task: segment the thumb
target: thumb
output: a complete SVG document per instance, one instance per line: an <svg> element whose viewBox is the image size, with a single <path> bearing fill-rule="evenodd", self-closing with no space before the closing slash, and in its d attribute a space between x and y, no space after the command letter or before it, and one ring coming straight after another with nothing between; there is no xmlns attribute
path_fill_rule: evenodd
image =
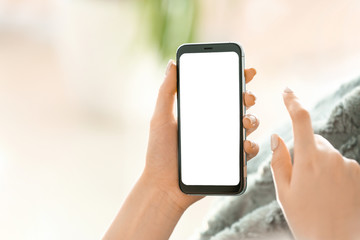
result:
<svg viewBox="0 0 360 240"><path fill-rule="evenodd" d="M273 152L271 164L276 190L279 198L287 190L290 185L292 170L291 156L287 147L284 142L276 133L271 136L271 148Z"/></svg>
<svg viewBox="0 0 360 240"><path fill-rule="evenodd" d="M176 66L175 62L171 59L168 63L167 70L166 68L165 78L159 90L158 96L154 113L152 119L155 122L166 120L170 119L168 118L173 118L173 110L175 98L175 94L177 90L177 85Z"/></svg>

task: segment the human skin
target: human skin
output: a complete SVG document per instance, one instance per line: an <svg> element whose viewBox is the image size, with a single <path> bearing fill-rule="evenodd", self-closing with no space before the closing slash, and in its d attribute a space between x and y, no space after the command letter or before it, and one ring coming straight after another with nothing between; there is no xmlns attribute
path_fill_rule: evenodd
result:
<svg viewBox="0 0 360 240"><path fill-rule="evenodd" d="M176 66L174 61L170 60L166 71L165 78L159 90L155 110L150 123L150 132L145 167L139 179L126 199L103 239L125 239L129 240L148 239L160 240L169 238L175 226L183 213L190 205L204 197L184 194L179 188L178 183L177 148L177 122L174 115L174 105L176 93ZM254 115L248 114L243 117L243 124L247 131L247 135L254 131L259 125L258 119ZM246 139L244 143L244 148L249 160L259 152L259 145ZM251 92L247 91L244 95L244 105L248 108L255 104L256 97ZM248 84L253 78L256 73L255 69L245 69L245 80Z"/></svg>
<svg viewBox="0 0 360 240"><path fill-rule="evenodd" d="M301 240L340 239L344 240L360 238L360 165L355 161L344 157L324 138L313 133L310 116L307 110L303 108L295 94L288 87L283 94L284 102L292 120L294 139L294 160L292 165L289 152L283 140L275 134L271 136L271 145L273 152L271 165L278 199L294 237Z"/></svg>

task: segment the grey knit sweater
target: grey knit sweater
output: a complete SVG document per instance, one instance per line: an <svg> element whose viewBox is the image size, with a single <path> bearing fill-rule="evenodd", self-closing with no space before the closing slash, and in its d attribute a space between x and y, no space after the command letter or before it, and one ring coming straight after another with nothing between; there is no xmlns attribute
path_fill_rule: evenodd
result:
<svg viewBox="0 0 360 240"><path fill-rule="evenodd" d="M220 199L212 209L212 213L206 221L207 228L193 237L194 239L205 240L228 240L251 239L292 239L292 236L283 214L276 200L273 180L270 169L271 154L269 141L267 140L260 145L261 151L248 165L248 188L244 195L233 197L224 197ZM321 101L310 111L312 118L315 133L319 134L326 138L336 148L346 157L360 161L360 78L342 85L338 90ZM287 142L292 154L292 132L290 122L287 123L275 131Z"/></svg>

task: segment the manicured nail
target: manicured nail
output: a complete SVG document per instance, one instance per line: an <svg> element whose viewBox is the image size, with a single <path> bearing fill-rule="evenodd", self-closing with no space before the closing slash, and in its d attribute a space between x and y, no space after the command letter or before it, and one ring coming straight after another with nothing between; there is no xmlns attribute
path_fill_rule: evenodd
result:
<svg viewBox="0 0 360 240"><path fill-rule="evenodd" d="M247 91L249 95L252 99L255 104L256 99L257 99L255 95L250 91Z"/></svg>
<svg viewBox="0 0 360 240"><path fill-rule="evenodd" d="M167 65L167 66L166 70L165 75L168 75L170 68L173 62L173 61L174 60L170 59Z"/></svg>
<svg viewBox="0 0 360 240"><path fill-rule="evenodd" d="M257 119L256 121L256 118L252 115L246 115L244 119L244 120L248 122L248 125L252 126L250 127L255 127Z"/></svg>
<svg viewBox="0 0 360 240"><path fill-rule="evenodd" d="M293 91L288 87L287 86L284 90L285 93L293 93Z"/></svg>
<svg viewBox="0 0 360 240"><path fill-rule="evenodd" d="M277 134L272 134L271 137L271 147L272 151L275 151L276 147L277 149L278 143L278 138L279 138Z"/></svg>
<svg viewBox="0 0 360 240"><path fill-rule="evenodd" d="M249 69L253 72L253 73L255 76L257 72L256 69L252 68Z"/></svg>

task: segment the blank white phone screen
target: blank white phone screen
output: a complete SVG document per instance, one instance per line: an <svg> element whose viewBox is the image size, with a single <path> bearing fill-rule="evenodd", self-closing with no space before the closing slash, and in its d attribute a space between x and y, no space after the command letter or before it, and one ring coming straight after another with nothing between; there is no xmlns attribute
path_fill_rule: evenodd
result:
<svg viewBox="0 0 360 240"><path fill-rule="evenodd" d="M210 52L208 53L186 53L181 55L179 61L180 117L181 151L181 174L182 182L187 185L239 185L240 177L240 95L240 82L239 55L235 52Z"/></svg>

